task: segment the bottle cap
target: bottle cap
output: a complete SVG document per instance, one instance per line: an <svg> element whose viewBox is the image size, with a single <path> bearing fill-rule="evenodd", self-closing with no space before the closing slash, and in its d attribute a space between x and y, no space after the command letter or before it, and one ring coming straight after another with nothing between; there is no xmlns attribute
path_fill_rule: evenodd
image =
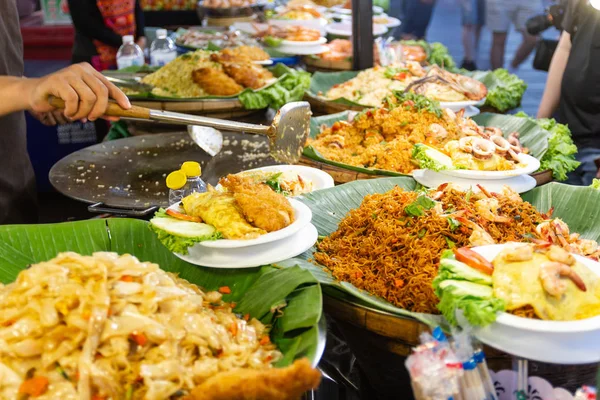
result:
<svg viewBox="0 0 600 400"><path fill-rule="evenodd" d="M181 171L183 171L187 177L197 177L201 175L201 168L199 163L197 162L192 161L188 161L183 163L181 167Z"/></svg>
<svg viewBox="0 0 600 400"><path fill-rule="evenodd" d="M187 181L187 177L185 173L181 170L177 170L177 171L172 172L167 176L166 180L166 184L169 189L176 190L180 189L184 187Z"/></svg>
<svg viewBox="0 0 600 400"><path fill-rule="evenodd" d="M156 32L156 37L159 38L163 38L167 36L167 30L165 29L158 29Z"/></svg>
<svg viewBox="0 0 600 400"><path fill-rule="evenodd" d="M129 43L133 43L134 41L134 36L132 35L126 35L121 39L123 39L123 43L125 44Z"/></svg>

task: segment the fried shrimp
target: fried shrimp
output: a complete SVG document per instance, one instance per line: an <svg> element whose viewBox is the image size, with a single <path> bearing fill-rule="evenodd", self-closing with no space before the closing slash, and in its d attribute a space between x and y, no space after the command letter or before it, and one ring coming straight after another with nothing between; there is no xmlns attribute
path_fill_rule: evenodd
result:
<svg viewBox="0 0 600 400"><path fill-rule="evenodd" d="M192 74L193 81L209 94L219 96L232 96L241 92L244 88L240 85L237 82L222 71L214 68L199 68L201 69L194 70Z"/></svg>

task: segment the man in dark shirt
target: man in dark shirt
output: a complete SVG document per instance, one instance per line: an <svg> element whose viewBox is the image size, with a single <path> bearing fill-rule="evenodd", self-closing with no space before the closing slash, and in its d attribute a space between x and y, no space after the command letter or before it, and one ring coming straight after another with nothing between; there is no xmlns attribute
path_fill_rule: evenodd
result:
<svg viewBox="0 0 600 400"><path fill-rule="evenodd" d="M32 165L27 154L25 117L22 110L28 110L38 114L46 114L56 110L47 102L50 95L64 99L66 103L64 115L71 120L87 119L94 120L102 116L105 110L109 97L114 98L122 107L130 108L129 101L124 94L90 66L86 64L75 65L48 76L38 79L23 78L22 41L19 26L17 7L15 0L0 0L0 100L0 167L0 224L17 223L28 223L37 221L35 181Z"/></svg>
<svg viewBox="0 0 600 400"><path fill-rule="evenodd" d="M580 185L590 185L594 177L600 177L600 172L593 161L600 158L600 67L600 11L591 6L587 0L569 0L563 23L563 31L556 51L552 60L544 94L538 112L538 118L550 118L558 109L558 121L569 126L578 149L577 159L583 164L570 175L568 183Z"/></svg>

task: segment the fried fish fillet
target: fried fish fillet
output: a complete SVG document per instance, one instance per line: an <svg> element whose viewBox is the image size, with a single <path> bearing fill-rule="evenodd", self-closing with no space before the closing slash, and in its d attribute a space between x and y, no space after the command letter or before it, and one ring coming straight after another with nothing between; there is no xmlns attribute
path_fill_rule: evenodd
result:
<svg viewBox="0 0 600 400"><path fill-rule="evenodd" d="M236 95L245 89L224 72L214 68L207 67L198 69L192 72L192 80L210 95L225 96L229 96Z"/></svg>
<svg viewBox="0 0 600 400"><path fill-rule="evenodd" d="M265 230L250 225L242 215L236 201L231 193L225 193L214 191L210 191L205 193L194 193L182 199L183 207L188 215L199 217L208 224L213 225L217 231L221 233L225 239L253 239L261 235L266 233Z"/></svg>
<svg viewBox="0 0 600 400"><path fill-rule="evenodd" d="M261 183L256 183L249 177L242 177L234 175L229 175L220 181L221 185L231 192L232 192L237 204L247 221L258 228L263 229L268 232L276 231L284 228L290 225L294 220L294 211L288 199L282 195L273 191L268 185Z"/></svg>
<svg viewBox="0 0 600 400"><path fill-rule="evenodd" d="M276 368L263 370L240 369L223 372L213 376L192 390L186 400L298 400L304 392L319 387L321 376L319 371L311 367L307 359L301 359L294 362L291 366L280 369Z"/></svg>
<svg viewBox="0 0 600 400"><path fill-rule="evenodd" d="M246 88L259 89L265 86L274 78L272 73L261 66L250 63L226 63L222 63L224 72L236 82Z"/></svg>

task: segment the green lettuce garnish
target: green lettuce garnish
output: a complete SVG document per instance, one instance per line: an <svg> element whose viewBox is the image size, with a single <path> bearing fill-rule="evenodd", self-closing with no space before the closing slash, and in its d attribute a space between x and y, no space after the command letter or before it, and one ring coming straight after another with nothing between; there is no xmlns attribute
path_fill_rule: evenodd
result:
<svg viewBox="0 0 600 400"><path fill-rule="evenodd" d="M279 80L273 84L263 89L257 91L247 90L241 93L238 97L243 106L247 109L261 109L269 107L277 109L290 102L302 100L305 92L310 88L311 78L310 73L289 68L281 63L272 69L275 76L280 76Z"/></svg>
<svg viewBox="0 0 600 400"><path fill-rule="evenodd" d="M428 150L431 153L436 152L441 154L446 157L443 153L441 153L437 150L429 146L419 143L418 143L413 146L412 157L414 160L418 161L419 168L423 169L427 169L435 171L448 170L455 169L451 164L445 164L439 161L434 159L427 154Z"/></svg>
<svg viewBox="0 0 600 400"><path fill-rule="evenodd" d="M503 300L495 298L481 298L469 295L465 296L455 295L455 291L447 290L442 295L437 307L449 323L453 325L457 325L456 312L459 309L463 311L463 315L472 326L483 327L495 322L497 312L505 311L505 304Z"/></svg>
<svg viewBox="0 0 600 400"><path fill-rule="evenodd" d="M554 179L561 181L567 180L567 173L575 170L580 164L574 157L577 152L577 148L572 139L570 130L567 126L556 122L554 119L537 119L530 117L522 111L514 115L518 117L526 118L535 123L543 129L549 131L551 135L548 141L548 148L546 152L540 160L541 165L539 171L552 170Z"/></svg>
<svg viewBox="0 0 600 400"><path fill-rule="evenodd" d="M600 179L598 179L594 178L592 184L589 186L591 187L595 189L596 189L600 190Z"/></svg>

